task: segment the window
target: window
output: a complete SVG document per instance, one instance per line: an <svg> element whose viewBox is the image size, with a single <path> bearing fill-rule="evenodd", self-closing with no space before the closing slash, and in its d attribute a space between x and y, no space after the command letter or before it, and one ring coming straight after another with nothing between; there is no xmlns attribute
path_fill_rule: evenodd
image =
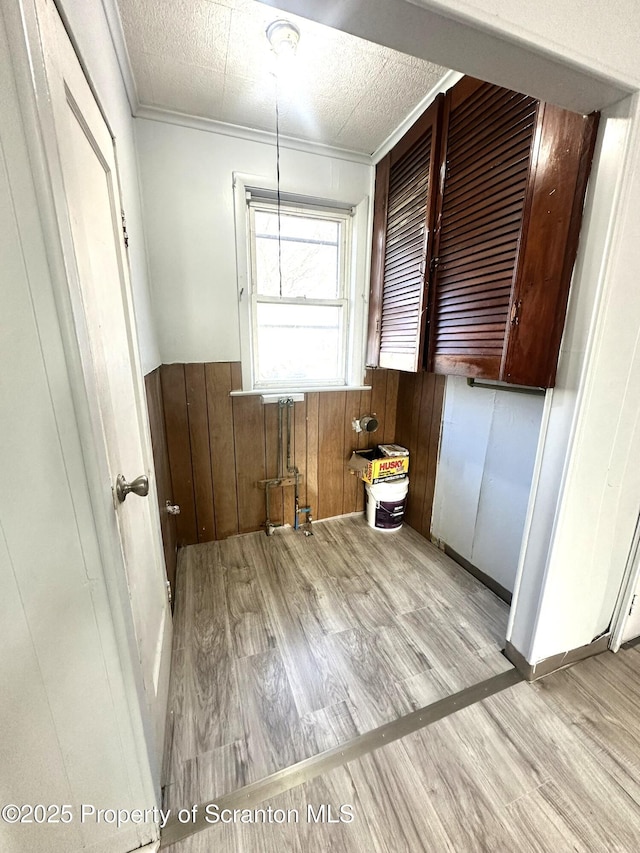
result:
<svg viewBox="0 0 640 853"><path fill-rule="evenodd" d="M352 216L350 211L324 207L281 202L279 213L276 200L249 198L248 205L253 386L259 388L330 386L347 384L351 292Z"/></svg>
<svg viewBox="0 0 640 853"><path fill-rule="evenodd" d="M282 190L280 210L280 242L278 238L278 212L276 184L266 177L233 172L233 181L242 390L233 393L284 392L339 388L361 388L364 380L364 358L367 326L371 235L371 212L369 194L372 174L369 167L337 162L331 181L336 192L330 200L320 194L328 179L325 171L295 169L295 180Z"/></svg>

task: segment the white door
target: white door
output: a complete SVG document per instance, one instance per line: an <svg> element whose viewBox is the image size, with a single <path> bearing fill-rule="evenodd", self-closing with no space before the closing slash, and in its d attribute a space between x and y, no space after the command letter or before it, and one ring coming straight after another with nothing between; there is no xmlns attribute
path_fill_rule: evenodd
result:
<svg viewBox="0 0 640 853"><path fill-rule="evenodd" d="M620 645L640 636L640 516L639 516L627 563L627 583L622 595L621 607L619 617L614 627L612 648L616 652Z"/></svg>
<svg viewBox="0 0 640 853"><path fill-rule="evenodd" d="M71 288L76 288L76 300L81 307L75 319L88 344L83 367L86 383L95 400L98 442L102 442L109 474L100 488L113 493L112 518L107 520L120 544L116 552L121 564L108 570L125 571L147 706L147 723L153 726L157 767L161 760L170 659L171 621L153 483L149 497L129 494L123 503L117 500L114 487L119 473L129 482L143 474L151 478L152 467L126 255L122 231L121 210L113 140L52 0L38 0L38 15L55 128L56 145L64 187L64 199L57 199L58 218L67 218L70 230L73 258L66 257Z"/></svg>

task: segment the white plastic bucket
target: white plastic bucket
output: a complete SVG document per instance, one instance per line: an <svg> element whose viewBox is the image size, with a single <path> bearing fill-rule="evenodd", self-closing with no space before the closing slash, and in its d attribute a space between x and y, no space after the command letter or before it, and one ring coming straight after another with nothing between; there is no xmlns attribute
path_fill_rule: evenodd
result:
<svg viewBox="0 0 640 853"><path fill-rule="evenodd" d="M375 484L366 484L366 516L369 526L378 530L387 531L397 530L402 526L405 512L409 483L408 476L391 482L382 482Z"/></svg>

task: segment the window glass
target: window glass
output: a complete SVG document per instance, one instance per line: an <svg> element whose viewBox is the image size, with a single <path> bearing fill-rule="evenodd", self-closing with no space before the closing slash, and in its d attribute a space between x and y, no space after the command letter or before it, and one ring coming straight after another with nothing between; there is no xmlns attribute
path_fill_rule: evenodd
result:
<svg viewBox="0 0 640 853"><path fill-rule="evenodd" d="M279 216L276 202L260 200L249 204L251 210L250 251L252 262L251 319L253 360L252 381L256 387L298 387L306 385L344 385L347 381L347 348L349 340L349 259L351 251L351 228L350 213L317 206L309 207L281 204Z"/></svg>
<svg viewBox="0 0 640 853"><path fill-rule="evenodd" d="M256 288L258 295L315 299L336 299L340 294L340 260L339 251L340 223L312 217L281 214L281 259L279 255L277 213L255 211L255 242ZM282 268L282 286L280 282L279 262Z"/></svg>
<svg viewBox="0 0 640 853"><path fill-rule="evenodd" d="M342 337L342 306L332 306L271 303L257 303L257 381L262 382L274 382L289 380L295 383L333 381L340 377L343 371Z"/></svg>

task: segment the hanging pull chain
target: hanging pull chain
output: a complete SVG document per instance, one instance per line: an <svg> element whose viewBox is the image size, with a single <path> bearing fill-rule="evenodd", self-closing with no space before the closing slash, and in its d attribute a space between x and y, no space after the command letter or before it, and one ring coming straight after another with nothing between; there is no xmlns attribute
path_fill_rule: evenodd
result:
<svg viewBox="0 0 640 853"><path fill-rule="evenodd" d="M276 74L276 96L275 100L276 114L276 167L277 189L277 220L278 242L278 262L279 294L282 299L282 257L281 234L281 202L280 179L280 148L279 125L279 83L278 74Z"/></svg>

